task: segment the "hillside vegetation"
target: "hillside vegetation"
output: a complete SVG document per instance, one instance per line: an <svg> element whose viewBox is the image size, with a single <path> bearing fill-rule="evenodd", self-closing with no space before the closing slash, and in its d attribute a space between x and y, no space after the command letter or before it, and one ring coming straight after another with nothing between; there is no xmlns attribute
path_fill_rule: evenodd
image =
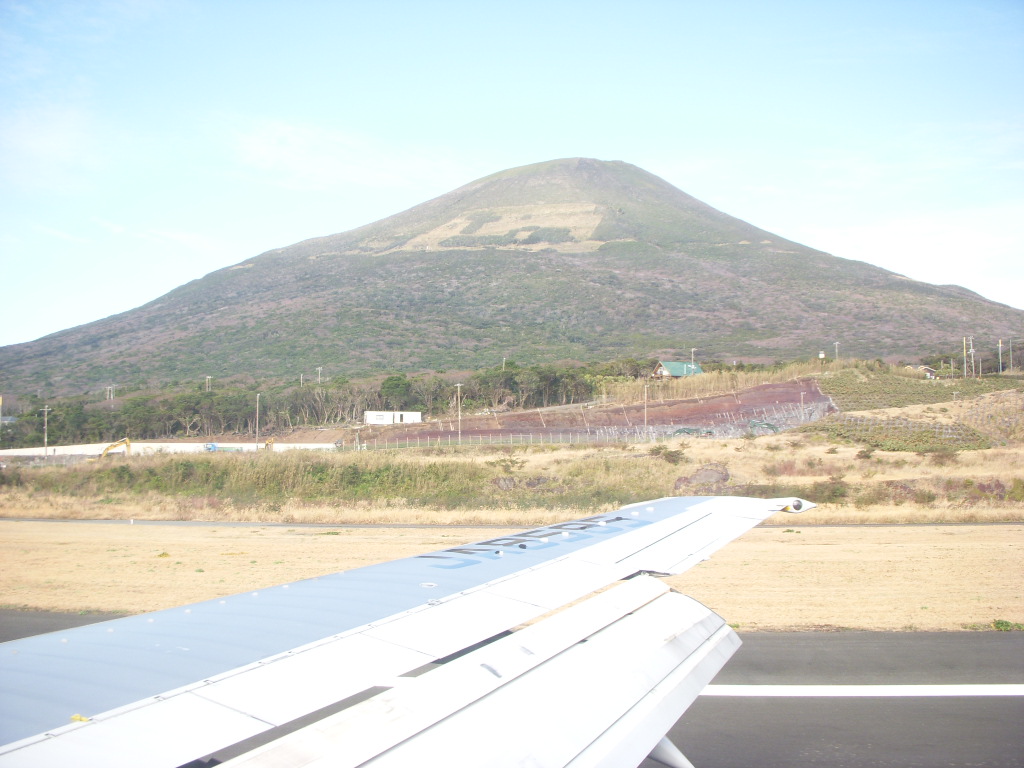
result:
<svg viewBox="0 0 1024 768"><path fill-rule="evenodd" d="M687 359L694 347L706 358L762 362L811 356L841 338L849 356L914 359L929 351L957 349L965 328L988 350L1000 339L1024 337L1024 312L991 302L960 287L923 284L865 263L838 258L771 233L716 210L641 169L626 163L570 158L502 171L374 224L270 251L193 281L137 309L24 344L0 348L0 391L19 394L41 391L48 396L100 391L109 386L155 387L174 381L202 381L205 376L291 382L322 367L330 378L487 368L506 358L533 365L623 357Z"/></svg>

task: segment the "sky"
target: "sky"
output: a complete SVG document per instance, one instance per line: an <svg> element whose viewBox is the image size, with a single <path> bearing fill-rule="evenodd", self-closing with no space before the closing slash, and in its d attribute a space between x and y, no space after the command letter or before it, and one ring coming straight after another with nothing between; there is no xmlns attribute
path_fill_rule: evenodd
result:
<svg viewBox="0 0 1024 768"><path fill-rule="evenodd" d="M502 169L568 156L631 162L734 217L836 256L861 260L927 283L962 285L993 300L1024 309L1024 4L1019 0L888 0L773 2L672 0L516 2L365 0L0 0L0 345L24 342L140 306L191 280L272 249L374 222Z"/></svg>

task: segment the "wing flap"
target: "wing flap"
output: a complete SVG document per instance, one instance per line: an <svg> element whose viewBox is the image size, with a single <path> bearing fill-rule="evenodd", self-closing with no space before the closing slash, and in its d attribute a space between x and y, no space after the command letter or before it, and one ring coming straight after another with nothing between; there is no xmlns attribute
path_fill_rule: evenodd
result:
<svg viewBox="0 0 1024 768"><path fill-rule="evenodd" d="M469 636L475 642L488 638L536 616L540 609L536 606L492 594L488 589L461 596L368 629L363 634L400 646L412 648L434 658L441 658L466 648L465 639Z"/></svg>
<svg viewBox="0 0 1024 768"><path fill-rule="evenodd" d="M571 762L567 764L567 768L616 768L639 765L737 650L741 643L739 637L723 622L680 664L655 685L613 724Z"/></svg>
<svg viewBox="0 0 1024 768"><path fill-rule="evenodd" d="M404 648L362 633L340 639L251 668L195 689L196 695L231 710L241 712L275 726L282 725L370 688L380 685L381 681L402 674L432 661L436 657L420 651Z"/></svg>
<svg viewBox="0 0 1024 768"><path fill-rule="evenodd" d="M667 591L662 583L648 577L638 577L448 663L394 689L224 764L233 768L267 768L284 765L378 766L383 767L423 764L442 755L446 765L549 765L564 765L602 735L607 723L617 721L673 674L685 678L689 672L677 672L686 659L696 659L691 666L704 662L705 654L697 653L713 637L732 633L718 616L689 598ZM649 752L668 729L643 734ZM507 737L510 726L516 733L530 733L529 741ZM728 656L712 660L717 664L708 679ZM691 691L695 698L703 684ZM315 753L316 760L303 762Z"/></svg>

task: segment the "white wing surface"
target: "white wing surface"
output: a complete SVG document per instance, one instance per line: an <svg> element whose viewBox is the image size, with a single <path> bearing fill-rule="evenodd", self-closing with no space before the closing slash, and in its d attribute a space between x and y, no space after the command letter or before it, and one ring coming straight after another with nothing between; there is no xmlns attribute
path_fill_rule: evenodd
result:
<svg viewBox="0 0 1024 768"><path fill-rule="evenodd" d="M667 765L688 765L663 736L740 644L719 616L647 575L681 573L776 511L812 508L805 500L723 497L674 497L627 506L620 510L438 552L181 607L0 644L0 766L148 766L162 768L223 763L242 766L409 766L441 754L449 766L635 766L651 753Z"/></svg>

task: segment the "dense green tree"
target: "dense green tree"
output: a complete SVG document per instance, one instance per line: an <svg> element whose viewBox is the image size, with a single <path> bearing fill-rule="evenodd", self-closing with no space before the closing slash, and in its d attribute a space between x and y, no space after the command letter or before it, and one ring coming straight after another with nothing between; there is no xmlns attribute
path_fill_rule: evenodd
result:
<svg viewBox="0 0 1024 768"><path fill-rule="evenodd" d="M380 386L381 396L387 408L397 411L408 410L412 402L412 386L405 374L397 374L386 377Z"/></svg>

